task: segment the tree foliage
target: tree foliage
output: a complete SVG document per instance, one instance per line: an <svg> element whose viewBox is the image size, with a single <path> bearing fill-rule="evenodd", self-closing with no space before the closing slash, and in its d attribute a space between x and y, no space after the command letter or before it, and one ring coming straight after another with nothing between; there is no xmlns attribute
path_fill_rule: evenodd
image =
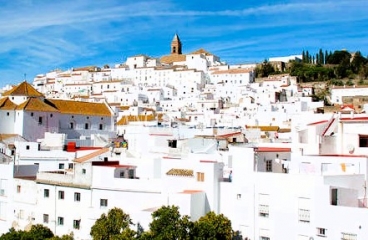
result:
<svg viewBox="0 0 368 240"><path fill-rule="evenodd" d="M199 219L195 224L194 230L195 236L201 239L216 240L220 239L225 240L231 240L233 236L233 231L231 225L231 221L226 217L222 214L217 215L213 212L209 212L204 216Z"/></svg>
<svg viewBox="0 0 368 240"><path fill-rule="evenodd" d="M291 76L297 76L300 83L301 82L326 81L332 79L342 79L346 78L353 79L357 77L363 79L368 77L368 59L362 56L362 54L358 51L352 54L345 50L330 52L321 50L320 48L319 52L311 56L308 51L303 50L302 54L303 60L300 62L292 61L289 66ZM348 84L352 83L349 80Z"/></svg>
<svg viewBox="0 0 368 240"><path fill-rule="evenodd" d="M129 215L119 208L110 209L107 214L102 214L92 227L90 233L93 239L104 240L131 240L135 239L142 240L201 240L205 239L212 240L238 240L242 239L240 232L233 232L230 220L222 214L218 214L210 212L193 222L188 215L181 216L178 206L163 206L152 213L152 220L147 231L142 228L138 222L137 227L137 231L131 230L132 220ZM74 240L73 234L60 236L54 236L53 232L48 228L40 224L31 226L30 231L15 230L13 227L6 233L0 236L0 240L38 240L42 239L51 240Z"/></svg>
<svg viewBox="0 0 368 240"><path fill-rule="evenodd" d="M162 206L161 208L152 213L152 222L150 223L150 227L148 235L150 239L159 239L166 240L177 239L179 240L190 239L191 230L193 225L188 216L181 216L178 206Z"/></svg>
<svg viewBox="0 0 368 240"><path fill-rule="evenodd" d="M256 77L266 77L275 72L275 70L271 63L267 60L263 60L265 61L260 65L256 67L255 71Z"/></svg>
<svg viewBox="0 0 368 240"><path fill-rule="evenodd" d="M57 240L61 239L64 240L72 240L73 238L71 235L69 239L67 235L66 235L61 238L57 237L55 237L53 233L49 228L44 226L41 224L36 224L31 227L30 231L16 230L14 228L8 229L10 230L6 233L0 236L0 240L41 240L39 239Z"/></svg>
<svg viewBox="0 0 368 240"><path fill-rule="evenodd" d="M100 218L96 220L95 224L91 227L90 235L96 240L107 240L114 239L125 240L134 239L136 232L130 228L132 221L129 215L123 212L123 210L119 208L114 208L109 210L108 214L102 214Z"/></svg>

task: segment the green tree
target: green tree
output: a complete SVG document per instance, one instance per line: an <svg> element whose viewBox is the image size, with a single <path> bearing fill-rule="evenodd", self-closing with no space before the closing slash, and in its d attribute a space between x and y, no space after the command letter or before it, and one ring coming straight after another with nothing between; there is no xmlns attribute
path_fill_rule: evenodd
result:
<svg viewBox="0 0 368 240"><path fill-rule="evenodd" d="M52 239L54 236L53 232L47 227L46 227L41 224L36 224L31 227L30 231L24 231L20 230L16 231L14 228L8 229L10 230L6 233L0 236L0 240L33 240L48 239Z"/></svg>
<svg viewBox="0 0 368 240"><path fill-rule="evenodd" d="M271 63L267 60L263 60L265 61L255 69L257 78L258 77L266 77L275 72L275 70Z"/></svg>
<svg viewBox="0 0 368 240"><path fill-rule="evenodd" d="M351 63L351 69L353 72L354 73L359 73L360 70L368 61L367 59L363 57L360 51L357 51L354 55L353 59Z"/></svg>
<svg viewBox="0 0 368 240"><path fill-rule="evenodd" d="M32 226L29 232L27 233L34 239L45 239L52 238L54 235L52 231L47 227L41 224L35 224L37 225L32 225Z"/></svg>
<svg viewBox="0 0 368 240"><path fill-rule="evenodd" d="M13 228L10 228L8 232L0 236L0 240L21 240L22 238L23 235L24 237L25 232L21 231L17 231Z"/></svg>
<svg viewBox="0 0 368 240"><path fill-rule="evenodd" d="M361 66L361 67L359 71L359 75L360 79L364 79L368 78L368 63L364 64L366 65Z"/></svg>
<svg viewBox="0 0 368 240"><path fill-rule="evenodd" d="M176 239L178 240L191 239L193 224L190 220L186 215L182 217L177 206L163 206L151 214L153 219L149 226L150 226L149 232L143 235L145 239L170 240Z"/></svg>
<svg viewBox="0 0 368 240"><path fill-rule="evenodd" d="M217 240L221 239L222 240L231 240L233 236L233 231L231 225L231 221L226 217L222 214L216 214L213 212L209 212L204 216L200 218L196 223L195 221L194 231L195 237L198 239Z"/></svg>
<svg viewBox="0 0 368 240"><path fill-rule="evenodd" d="M318 59L319 64L323 64L321 65L325 64L324 59L324 55L322 49L320 49L319 52L318 57L319 55L319 61Z"/></svg>
<svg viewBox="0 0 368 240"><path fill-rule="evenodd" d="M328 52L329 51L325 50L324 60L324 64L327 64L327 59L329 55L328 56Z"/></svg>
<svg viewBox="0 0 368 240"><path fill-rule="evenodd" d="M55 236L49 239L50 240L74 240L73 233L72 233L68 235L62 235L61 237L57 236Z"/></svg>
<svg viewBox="0 0 368 240"><path fill-rule="evenodd" d="M334 51L334 53L333 54L329 56L328 61L329 64L339 64L348 65L350 62L351 54L347 51L344 50L340 51Z"/></svg>
<svg viewBox="0 0 368 240"><path fill-rule="evenodd" d="M109 210L108 214L102 214L100 218L96 220L95 224L91 227L90 235L96 240L127 240L134 239L136 233L134 230L130 229L130 225L132 225L132 221L129 215L123 212L123 210L119 208L114 208Z"/></svg>
<svg viewBox="0 0 368 240"><path fill-rule="evenodd" d="M310 63L310 57L308 49L306 52L306 58L304 62L305 63Z"/></svg>

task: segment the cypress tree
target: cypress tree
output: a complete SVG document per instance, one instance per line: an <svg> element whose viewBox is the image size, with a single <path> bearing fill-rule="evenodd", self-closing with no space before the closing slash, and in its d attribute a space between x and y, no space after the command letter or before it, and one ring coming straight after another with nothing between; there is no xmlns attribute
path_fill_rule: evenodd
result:
<svg viewBox="0 0 368 240"><path fill-rule="evenodd" d="M325 64L327 64L328 52L329 51L325 50L324 63Z"/></svg>
<svg viewBox="0 0 368 240"><path fill-rule="evenodd" d="M305 63L310 63L310 56L308 50L306 52L306 59Z"/></svg>
<svg viewBox="0 0 368 240"><path fill-rule="evenodd" d="M319 62L320 64L324 64L324 58L322 49L320 49L319 52Z"/></svg>

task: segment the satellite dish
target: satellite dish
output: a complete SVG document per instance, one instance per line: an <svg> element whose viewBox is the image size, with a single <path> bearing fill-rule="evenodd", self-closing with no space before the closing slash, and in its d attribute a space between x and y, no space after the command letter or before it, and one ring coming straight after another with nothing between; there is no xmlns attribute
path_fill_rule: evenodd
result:
<svg viewBox="0 0 368 240"><path fill-rule="evenodd" d="M348 152L351 154L353 154L355 149L355 148L352 144L348 144L347 147Z"/></svg>

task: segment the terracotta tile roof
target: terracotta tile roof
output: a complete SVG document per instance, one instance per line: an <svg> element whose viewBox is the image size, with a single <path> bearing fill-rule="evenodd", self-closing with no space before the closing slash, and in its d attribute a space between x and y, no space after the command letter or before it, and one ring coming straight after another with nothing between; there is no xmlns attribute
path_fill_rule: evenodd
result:
<svg viewBox="0 0 368 240"><path fill-rule="evenodd" d="M58 110L52 106L43 101L38 98L29 98L28 100L17 106L16 110L36 111L49 112L58 112Z"/></svg>
<svg viewBox="0 0 368 240"><path fill-rule="evenodd" d="M257 128L261 130L259 131L277 131L279 130L279 126L252 126L246 125L246 127L245 125L246 129L257 129Z"/></svg>
<svg viewBox="0 0 368 240"><path fill-rule="evenodd" d="M73 71L84 71L95 72L97 68L98 69L100 69L96 66L86 66L84 67L74 68Z"/></svg>
<svg viewBox="0 0 368 240"><path fill-rule="evenodd" d="M254 149L256 150L254 151L259 152L291 152L291 148L274 147L259 147Z"/></svg>
<svg viewBox="0 0 368 240"><path fill-rule="evenodd" d="M186 60L186 55L178 54L170 54L172 55L168 55L161 57L160 61L163 63L170 64L172 64L174 62L182 62Z"/></svg>
<svg viewBox="0 0 368 240"><path fill-rule="evenodd" d="M169 170L166 174L166 175L175 176L183 176L190 177L194 176L193 174L193 170L187 169L177 169L173 168Z"/></svg>
<svg viewBox="0 0 368 240"><path fill-rule="evenodd" d="M115 124L118 125L126 125L130 122L147 121L153 121L155 120L155 116L153 115L131 115L127 116L122 116L122 118Z"/></svg>
<svg viewBox="0 0 368 240"><path fill-rule="evenodd" d="M17 86L13 87L11 90L7 91L2 95L4 96L19 96L38 97L43 97L44 95L36 90L33 86L25 81L23 82Z"/></svg>
<svg viewBox="0 0 368 240"><path fill-rule="evenodd" d="M211 55L209 56L214 55L209 52L201 48L201 49L198 50L191 53L192 54L205 54L206 56Z"/></svg>
<svg viewBox="0 0 368 240"><path fill-rule="evenodd" d="M15 110L17 106L16 104L11 101L7 96L6 98L4 98L0 99L0 110Z"/></svg>
<svg viewBox="0 0 368 240"><path fill-rule="evenodd" d="M63 114L72 114L85 115L106 116L112 116L112 114L109 108L106 104L102 103L98 103L84 102L79 101L65 100L49 99L50 103L56 108Z"/></svg>
<svg viewBox="0 0 368 240"><path fill-rule="evenodd" d="M232 133L224 134L220 135L216 135L216 139L224 139L236 136L236 135L240 135L243 133L241 132L234 132Z"/></svg>
<svg viewBox="0 0 368 240"><path fill-rule="evenodd" d="M129 110L130 108L130 106L120 106L120 110Z"/></svg>
<svg viewBox="0 0 368 240"><path fill-rule="evenodd" d="M0 134L0 141L7 140L5 139L12 138L18 136L17 134Z"/></svg>
<svg viewBox="0 0 368 240"><path fill-rule="evenodd" d="M289 128L280 128L278 132L281 133L286 133L291 132L291 129Z"/></svg>
<svg viewBox="0 0 368 240"><path fill-rule="evenodd" d="M96 151L81 157L74 159L74 162L81 163L83 163L84 162L92 159L109 151L109 148L104 148L100 149Z"/></svg>
<svg viewBox="0 0 368 240"><path fill-rule="evenodd" d="M184 190L180 193L187 194L192 194L196 193L203 192L202 190Z"/></svg>

